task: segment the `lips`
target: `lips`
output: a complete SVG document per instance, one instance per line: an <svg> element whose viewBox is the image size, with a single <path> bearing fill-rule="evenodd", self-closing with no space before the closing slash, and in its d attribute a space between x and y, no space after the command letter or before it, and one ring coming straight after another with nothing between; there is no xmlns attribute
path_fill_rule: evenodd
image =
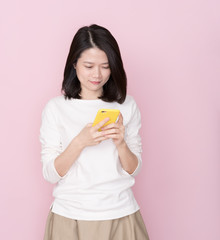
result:
<svg viewBox="0 0 220 240"><path fill-rule="evenodd" d="M100 81L90 81L92 84L97 85L101 83Z"/></svg>

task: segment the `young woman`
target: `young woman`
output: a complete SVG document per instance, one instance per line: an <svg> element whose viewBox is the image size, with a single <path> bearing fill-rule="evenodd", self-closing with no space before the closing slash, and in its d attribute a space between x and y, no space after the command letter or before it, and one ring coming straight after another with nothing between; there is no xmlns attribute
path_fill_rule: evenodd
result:
<svg viewBox="0 0 220 240"><path fill-rule="evenodd" d="M46 225L44 240L149 240L148 234L137 203L131 189L135 182L135 177L141 169L141 142L139 131L141 124L140 112L134 99L126 94L127 81L118 45L114 37L106 28L96 25L79 28L74 38L71 45L64 72L64 79L62 85L62 95L52 98L45 106L42 113L42 122L40 132L40 139L42 146L41 158L43 165L43 175L46 180L56 185L53 192L54 200L51 206ZM97 111L102 108L107 109L120 109L120 114L116 123L102 127L110 119L106 118L96 125L92 127Z"/></svg>

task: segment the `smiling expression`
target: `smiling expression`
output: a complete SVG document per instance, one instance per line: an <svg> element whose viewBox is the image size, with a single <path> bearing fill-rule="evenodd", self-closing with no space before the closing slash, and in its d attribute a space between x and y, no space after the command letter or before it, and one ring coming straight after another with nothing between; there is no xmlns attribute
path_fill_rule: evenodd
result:
<svg viewBox="0 0 220 240"><path fill-rule="evenodd" d="M106 53L98 48L94 47L96 48L90 48L82 52L80 57L77 62L74 66L76 70L76 73L81 85L81 91L80 96L81 94L82 99L96 99L100 96L102 95L103 87L104 85L108 80L111 74L111 73L108 60Z"/></svg>

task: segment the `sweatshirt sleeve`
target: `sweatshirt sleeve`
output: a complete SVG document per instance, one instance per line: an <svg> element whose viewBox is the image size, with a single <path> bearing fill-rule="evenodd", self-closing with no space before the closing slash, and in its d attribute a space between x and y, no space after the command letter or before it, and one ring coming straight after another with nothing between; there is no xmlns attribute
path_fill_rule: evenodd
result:
<svg viewBox="0 0 220 240"><path fill-rule="evenodd" d="M53 104L50 100L46 105L42 112L41 121L40 134L39 138L41 143L41 161L43 165L43 176L45 179L51 183L56 183L61 179L65 177L65 176L61 177L57 172L54 165L54 161L58 155L62 152L61 138L58 129L57 125L56 116L54 113L53 108Z"/></svg>
<svg viewBox="0 0 220 240"><path fill-rule="evenodd" d="M142 163L142 159L141 155L142 151L142 147L141 138L139 134L139 131L141 127L141 116L140 111L136 103L133 98L132 111L132 116L125 129L125 140L130 150L137 156L138 160L138 164L135 170L132 174L129 175L134 176L136 176L139 172L141 168Z"/></svg>

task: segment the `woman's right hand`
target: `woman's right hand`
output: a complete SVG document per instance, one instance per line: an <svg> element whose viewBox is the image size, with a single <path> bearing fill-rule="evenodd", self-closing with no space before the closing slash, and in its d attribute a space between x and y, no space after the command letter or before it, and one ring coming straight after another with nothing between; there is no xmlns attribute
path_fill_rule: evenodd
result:
<svg viewBox="0 0 220 240"><path fill-rule="evenodd" d="M98 123L97 125L93 126L92 127L92 123L87 124L76 137L77 140L81 147L83 148L87 146L97 145L102 141L108 139L103 133L102 131L98 131L105 123L109 121L109 118L105 118L105 119Z"/></svg>
<svg viewBox="0 0 220 240"><path fill-rule="evenodd" d="M99 143L107 138L102 131L98 131L98 129L102 127L109 119L110 118L107 118L102 121L93 127L91 123L87 124L76 137L73 138L71 142L65 150L56 158L54 163L57 172L62 178L66 174L74 162L76 161L84 147L99 144Z"/></svg>

